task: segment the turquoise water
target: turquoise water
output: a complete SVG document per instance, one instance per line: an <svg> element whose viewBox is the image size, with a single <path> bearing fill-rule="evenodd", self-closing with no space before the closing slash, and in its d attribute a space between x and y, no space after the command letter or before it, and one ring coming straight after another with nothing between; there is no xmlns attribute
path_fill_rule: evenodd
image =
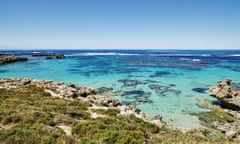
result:
<svg viewBox="0 0 240 144"><path fill-rule="evenodd" d="M68 56L64 59L54 59L48 60L44 58L34 58L30 56L33 51L6 51L9 53L28 56L29 60L25 62L20 62L13 64L0 66L0 78L19 77L30 77L36 79L45 79L68 83L72 82L79 86L83 85L93 87L96 89L103 87L112 88L112 92L116 93L116 98L127 104L133 104L152 117L157 114L162 115L163 120L175 127L186 128L193 128L200 127L200 123L197 117L190 114L204 111L208 111L197 106L197 103L205 99L216 101L215 99L208 96L207 91L208 88L215 85L217 81L231 78L236 82L240 82L240 51L155 51L151 50L145 51L130 50L132 51L122 50L100 50L90 51L86 50L76 51L64 51L60 50L56 51L46 51L39 51L37 52L47 53L51 52L56 53L62 53Z"/></svg>

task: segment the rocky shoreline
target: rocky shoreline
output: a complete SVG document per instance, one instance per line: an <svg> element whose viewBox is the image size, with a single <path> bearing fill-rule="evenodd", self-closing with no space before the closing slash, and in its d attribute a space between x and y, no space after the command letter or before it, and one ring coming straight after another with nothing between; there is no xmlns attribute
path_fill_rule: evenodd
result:
<svg viewBox="0 0 240 144"><path fill-rule="evenodd" d="M240 99L239 84L237 83L232 83L232 80L227 78L225 82L221 81L218 82L216 86L209 89L209 95L216 98L221 102L220 104L224 109L224 111L235 118L235 120L231 122L226 123L214 122L212 125L214 128L221 132L227 137L234 141L239 142L240 142Z"/></svg>
<svg viewBox="0 0 240 144"><path fill-rule="evenodd" d="M91 107L88 108L91 109L107 109L116 108L120 110L120 115L128 116L130 115L134 115L139 118L144 120L145 121L156 125L160 127L167 126L165 122L162 121L162 117L159 115L157 115L153 118L148 117L145 113L141 112L134 106L129 106L121 104L118 100L110 98L110 97L104 95L98 94L93 88L82 86L84 87L78 87L71 83L67 85L63 84L65 83L56 82L49 80L34 80L30 78L9 78L5 79L0 79L0 89L4 89L21 88L29 86L35 86L41 88L43 88L45 92L50 93L52 97L57 97L69 100L78 99L82 100L83 101L92 101L93 103ZM92 113L92 117L97 117L96 113Z"/></svg>
<svg viewBox="0 0 240 144"><path fill-rule="evenodd" d="M61 98L68 100L79 100L85 102L91 102L91 104L88 108L88 112L89 112L92 118L102 117L102 115L93 110L102 110L117 109L120 111L119 114L127 117L133 115L145 121L156 125L161 128L162 127L168 128L171 131L172 127L168 125L163 121L161 116L157 115L153 118L148 117L147 115L134 107L136 106L126 105L123 104L117 100L103 94L92 88L83 86L79 87L71 83L67 85L63 83L59 82L55 82L50 80L36 80L29 78L8 78L4 79L0 79L0 89L9 89L20 88L37 87L42 89L53 97ZM207 128L213 129L225 135L225 137L235 142L240 142L240 113L238 109L231 109L225 107L227 99L240 98L235 96L237 92L235 91L235 87L231 88L231 80L227 79L226 82L219 82L217 86L209 89L209 95L218 98L221 102L223 97L225 103L221 103L223 108L217 106L225 113L233 117L233 120L225 122L217 121L209 122ZM219 115L220 119L224 119L224 116L217 112L216 115ZM187 132L187 129L179 129L183 132ZM210 113L210 117L214 119L212 115ZM229 95L232 95L236 97L230 97ZM230 103L233 101L231 100L228 102Z"/></svg>
<svg viewBox="0 0 240 144"><path fill-rule="evenodd" d="M29 59L25 57L23 57L15 56L3 53L0 53L0 65L11 63L12 63L20 61L26 61Z"/></svg>

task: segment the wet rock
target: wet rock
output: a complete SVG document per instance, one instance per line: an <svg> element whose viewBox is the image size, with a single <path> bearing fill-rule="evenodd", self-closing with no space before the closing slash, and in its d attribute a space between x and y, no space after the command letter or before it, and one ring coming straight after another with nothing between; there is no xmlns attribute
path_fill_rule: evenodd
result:
<svg viewBox="0 0 240 144"><path fill-rule="evenodd" d="M27 85L31 83L31 79L23 79L22 81L23 85Z"/></svg>
<svg viewBox="0 0 240 144"><path fill-rule="evenodd" d="M83 97L87 97L89 95L95 95L96 93L94 89L93 88L85 87L80 87L78 90L78 94Z"/></svg>
<svg viewBox="0 0 240 144"><path fill-rule="evenodd" d="M56 54L55 57L56 55L56 59L64 59L66 57L62 54Z"/></svg>
<svg viewBox="0 0 240 144"><path fill-rule="evenodd" d="M235 91L231 89L231 80L229 79L228 78L225 82L219 81L217 85L218 86L213 87L209 89L209 95L214 97L218 99L224 107L230 108L233 109L240 110L240 92Z"/></svg>
<svg viewBox="0 0 240 144"><path fill-rule="evenodd" d="M76 88L75 84L74 84L70 82L68 85L68 87Z"/></svg>
<svg viewBox="0 0 240 144"><path fill-rule="evenodd" d="M140 110L142 109L136 108L135 112L138 114L142 111Z"/></svg>
<svg viewBox="0 0 240 144"><path fill-rule="evenodd" d="M63 97L71 98L75 98L78 97L78 94L76 89L69 87L67 88L62 92L64 93Z"/></svg>
<svg viewBox="0 0 240 144"><path fill-rule="evenodd" d="M207 93L208 88L192 88L192 91L203 94Z"/></svg>
<svg viewBox="0 0 240 144"><path fill-rule="evenodd" d="M53 56L46 56L46 59L53 59Z"/></svg>
<svg viewBox="0 0 240 144"><path fill-rule="evenodd" d="M115 107L121 105L120 101L118 100L114 100L116 99L112 100L112 105Z"/></svg>

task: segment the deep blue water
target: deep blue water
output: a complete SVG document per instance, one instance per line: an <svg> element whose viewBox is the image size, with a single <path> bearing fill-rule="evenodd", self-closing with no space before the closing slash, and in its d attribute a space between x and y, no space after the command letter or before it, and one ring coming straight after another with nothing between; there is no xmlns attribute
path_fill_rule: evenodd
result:
<svg viewBox="0 0 240 144"><path fill-rule="evenodd" d="M164 120L176 127L187 127L192 128L200 126L199 120L189 113L207 111L198 107L196 104L205 99L216 101L207 95L207 89L215 84L219 80L223 80L227 78L232 78L234 82L240 82L240 50L12 50L10 51L3 51L11 54L28 56L29 60L25 62L20 62L13 64L0 66L0 77L31 77L37 79L47 79L64 82L72 82L78 85L84 85L93 87L102 91L108 89L112 93L116 93L116 98L127 104L133 104L146 113L151 116L158 114L162 115ZM42 58L31 57L31 53L58 53L67 55L65 59L53 59L49 60Z"/></svg>

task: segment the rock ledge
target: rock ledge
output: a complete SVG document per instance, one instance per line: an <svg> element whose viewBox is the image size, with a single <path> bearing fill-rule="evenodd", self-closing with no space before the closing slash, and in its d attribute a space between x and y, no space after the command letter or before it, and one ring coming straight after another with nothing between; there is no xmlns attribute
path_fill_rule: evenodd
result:
<svg viewBox="0 0 240 144"><path fill-rule="evenodd" d="M216 86L209 89L209 95L214 97L218 99L222 104L223 107L229 108L235 110L240 110L240 92L232 90L231 86L232 84L232 80L227 78L225 82L219 81Z"/></svg>

